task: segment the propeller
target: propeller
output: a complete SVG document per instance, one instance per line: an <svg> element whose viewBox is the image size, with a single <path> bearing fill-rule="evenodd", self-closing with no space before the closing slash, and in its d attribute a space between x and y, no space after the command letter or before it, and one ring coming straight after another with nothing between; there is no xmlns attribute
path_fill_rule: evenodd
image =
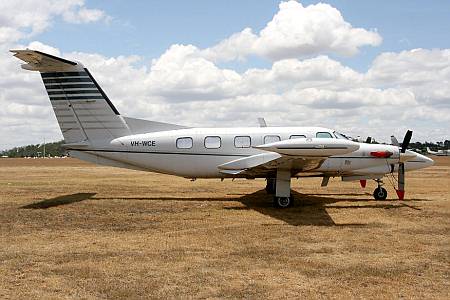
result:
<svg viewBox="0 0 450 300"><path fill-rule="evenodd" d="M399 199L402 200L404 199L405 190L405 167L404 162L410 158L410 155L406 154L406 151L410 143L413 131L409 130L408 130L405 135L405 136L401 145L399 156L398 180L398 188L396 191L397 194ZM393 136L391 136L391 139L394 145L398 143L397 139Z"/></svg>

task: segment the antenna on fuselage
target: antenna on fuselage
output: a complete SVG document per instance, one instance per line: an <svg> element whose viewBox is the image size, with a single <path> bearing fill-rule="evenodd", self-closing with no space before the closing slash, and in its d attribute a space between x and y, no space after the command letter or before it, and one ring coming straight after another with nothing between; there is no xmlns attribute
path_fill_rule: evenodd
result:
<svg viewBox="0 0 450 300"><path fill-rule="evenodd" d="M258 119L259 126L262 127L267 127L267 124L264 118L260 117Z"/></svg>

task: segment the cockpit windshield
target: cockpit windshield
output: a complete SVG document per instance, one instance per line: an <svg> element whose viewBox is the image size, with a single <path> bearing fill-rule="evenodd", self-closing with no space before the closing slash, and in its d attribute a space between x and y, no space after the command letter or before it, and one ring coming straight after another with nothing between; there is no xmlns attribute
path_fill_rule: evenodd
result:
<svg viewBox="0 0 450 300"><path fill-rule="evenodd" d="M352 140L351 137L345 135L336 131L333 132L336 137L336 138L341 139Z"/></svg>

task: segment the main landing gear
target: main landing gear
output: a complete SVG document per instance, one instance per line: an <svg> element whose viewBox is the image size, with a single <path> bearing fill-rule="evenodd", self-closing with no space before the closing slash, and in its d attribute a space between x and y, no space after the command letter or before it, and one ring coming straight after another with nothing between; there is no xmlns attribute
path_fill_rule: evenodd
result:
<svg viewBox="0 0 450 300"><path fill-rule="evenodd" d="M275 194L276 188L276 179L274 178L267 178L266 187L265 189L268 194Z"/></svg>
<svg viewBox="0 0 450 300"><path fill-rule="evenodd" d="M378 185L378 187L374 190L373 195L375 200L385 200L387 197L387 193L386 189L382 187L383 183L381 179L377 179L376 181Z"/></svg>
<svg viewBox="0 0 450 300"><path fill-rule="evenodd" d="M293 205L293 198L291 195L290 191L291 175L290 170L277 170L276 178L267 178L266 191L269 194L274 194L273 203L275 207L280 208L286 208Z"/></svg>

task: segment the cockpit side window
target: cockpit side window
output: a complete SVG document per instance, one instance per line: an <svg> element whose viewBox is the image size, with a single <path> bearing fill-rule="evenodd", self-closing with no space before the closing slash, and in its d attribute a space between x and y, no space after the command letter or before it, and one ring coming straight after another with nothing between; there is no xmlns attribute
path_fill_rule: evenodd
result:
<svg viewBox="0 0 450 300"><path fill-rule="evenodd" d="M332 138L334 137L330 134L332 133L326 132L317 132L316 135L317 138Z"/></svg>
<svg viewBox="0 0 450 300"><path fill-rule="evenodd" d="M350 138L345 135L340 133L336 131L334 131L334 136L335 134L336 138L340 139L344 139L349 140Z"/></svg>

